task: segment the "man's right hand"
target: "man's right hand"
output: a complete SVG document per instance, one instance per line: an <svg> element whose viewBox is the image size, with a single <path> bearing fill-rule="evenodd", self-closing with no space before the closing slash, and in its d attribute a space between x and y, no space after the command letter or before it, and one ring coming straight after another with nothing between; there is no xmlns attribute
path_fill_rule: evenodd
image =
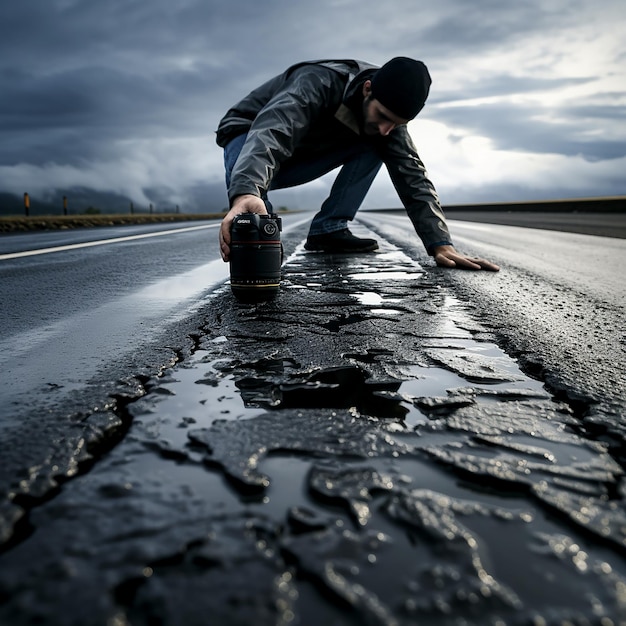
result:
<svg viewBox="0 0 626 626"><path fill-rule="evenodd" d="M250 194L246 194L234 198L230 210L223 219L219 233L220 252L224 262L228 262L230 253L230 244L231 240L230 233L231 224L235 216L242 213L268 214L265 204L261 198Z"/></svg>

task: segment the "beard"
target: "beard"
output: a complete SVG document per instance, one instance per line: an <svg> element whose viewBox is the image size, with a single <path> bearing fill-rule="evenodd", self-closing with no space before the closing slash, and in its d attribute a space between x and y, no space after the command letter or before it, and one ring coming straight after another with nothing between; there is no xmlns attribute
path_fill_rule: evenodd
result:
<svg viewBox="0 0 626 626"><path fill-rule="evenodd" d="M359 118L359 126L362 133L368 136L380 136L379 125L369 120L369 114L370 104L373 99L371 95L367 95L363 100Z"/></svg>

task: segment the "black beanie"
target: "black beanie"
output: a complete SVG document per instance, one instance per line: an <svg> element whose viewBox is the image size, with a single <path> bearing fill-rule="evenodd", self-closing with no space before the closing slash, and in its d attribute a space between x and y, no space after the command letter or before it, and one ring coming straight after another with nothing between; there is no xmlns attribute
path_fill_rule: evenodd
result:
<svg viewBox="0 0 626 626"><path fill-rule="evenodd" d="M396 57L389 61L376 71L372 79L371 88L373 97L398 117L409 120L414 118L423 107L428 96L431 80L429 73L423 62L404 57Z"/></svg>

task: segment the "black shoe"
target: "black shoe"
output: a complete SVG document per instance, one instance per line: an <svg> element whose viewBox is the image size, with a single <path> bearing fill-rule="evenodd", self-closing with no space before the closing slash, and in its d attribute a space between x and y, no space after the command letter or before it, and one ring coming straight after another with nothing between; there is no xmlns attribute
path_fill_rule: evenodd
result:
<svg viewBox="0 0 626 626"><path fill-rule="evenodd" d="M379 247L376 240L367 238L359 238L353 235L347 227L345 229L324 234L316 235L309 235L304 246L307 251L318 251L338 253L367 252L375 250Z"/></svg>

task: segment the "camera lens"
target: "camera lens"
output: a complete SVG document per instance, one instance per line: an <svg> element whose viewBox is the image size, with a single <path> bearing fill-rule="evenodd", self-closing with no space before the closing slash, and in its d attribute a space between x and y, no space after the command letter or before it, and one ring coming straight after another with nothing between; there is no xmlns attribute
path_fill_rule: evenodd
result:
<svg viewBox="0 0 626 626"><path fill-rule="evenodd" d="M253 303L269 300L277 295L280 285L280 271L282 256L280 237L280 218L273 215L240 214L234 218L231 229L230 275L231 291L240 302Z"/></svg>

